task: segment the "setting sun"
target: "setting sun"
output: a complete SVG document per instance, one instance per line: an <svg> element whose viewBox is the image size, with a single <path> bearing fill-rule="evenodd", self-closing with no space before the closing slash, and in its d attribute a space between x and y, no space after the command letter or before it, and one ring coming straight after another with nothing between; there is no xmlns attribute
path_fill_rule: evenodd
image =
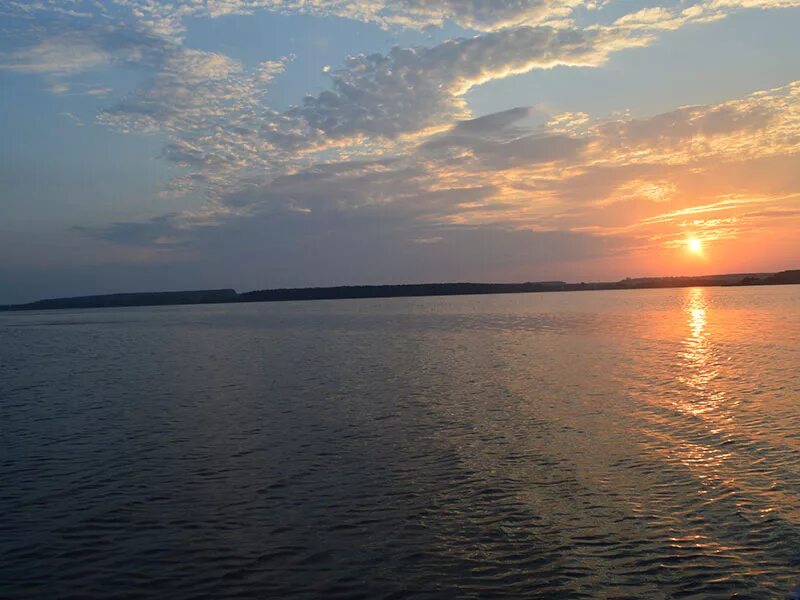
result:
<svg viewBox="0 0 800 600"><path fill-rule="evenodd" d="M692 253L698 255L702 254L703 250L703 245L701 240L697 238L688 238L686 244L687 242L687 250Z"/></svg>

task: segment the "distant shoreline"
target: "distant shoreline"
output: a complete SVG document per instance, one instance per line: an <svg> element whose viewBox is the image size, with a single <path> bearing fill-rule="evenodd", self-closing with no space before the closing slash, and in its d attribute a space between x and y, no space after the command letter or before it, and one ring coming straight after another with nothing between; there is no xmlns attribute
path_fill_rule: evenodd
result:
<svg viewBox="0 0 800 600"><path fill-rule="evenodd" d="M0 311L54 310L61 309L208 304L251 302L271 302L346 299L445 296L603 290L618 290L699 287L721 287L800 284L800 270L789 270L775 273L733 274L690 277L657 277L626 279L614 282L570 283L554 281L515 283L444 283L318 287L270 289L238 293L233 289L225 289L165 292L126 293L48 299L27 303L0 306Z"/></svg>

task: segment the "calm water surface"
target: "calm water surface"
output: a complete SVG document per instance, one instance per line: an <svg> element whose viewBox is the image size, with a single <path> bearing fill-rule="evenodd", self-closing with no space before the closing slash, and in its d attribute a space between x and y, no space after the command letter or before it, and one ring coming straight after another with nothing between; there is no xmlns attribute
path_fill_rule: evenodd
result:
<svg viewBox="0 0 800 600"><path fill-rule="evenodd" d="M768 288L691 289L58 311L0 315L0 592L2 598L453 597L630 598L782 598L800 582L800 285Z"/></svg>

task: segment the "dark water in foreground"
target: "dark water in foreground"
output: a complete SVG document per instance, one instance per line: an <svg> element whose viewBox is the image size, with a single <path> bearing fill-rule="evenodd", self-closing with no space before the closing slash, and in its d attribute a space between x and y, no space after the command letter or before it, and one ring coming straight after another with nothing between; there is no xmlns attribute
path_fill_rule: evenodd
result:
<svg viewBox="0 0 800 600"><path fill-rule="evenodd" d="M65 311L0 315L0 598L442 597L645 598L782 598L800 582L800 285L768 288L694 289Z"/></svg>

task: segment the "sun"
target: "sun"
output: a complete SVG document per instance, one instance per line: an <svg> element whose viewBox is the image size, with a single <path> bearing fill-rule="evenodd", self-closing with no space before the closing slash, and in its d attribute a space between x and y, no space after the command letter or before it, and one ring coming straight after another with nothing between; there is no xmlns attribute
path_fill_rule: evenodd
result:
<svg viewBox="0 0 800 600"><path fill-rule="evenodd" d="M686 242L687 248L688 251L693 254L700 255L703 253L703 244L701 240L697 238L688 238Z"/></svg>

